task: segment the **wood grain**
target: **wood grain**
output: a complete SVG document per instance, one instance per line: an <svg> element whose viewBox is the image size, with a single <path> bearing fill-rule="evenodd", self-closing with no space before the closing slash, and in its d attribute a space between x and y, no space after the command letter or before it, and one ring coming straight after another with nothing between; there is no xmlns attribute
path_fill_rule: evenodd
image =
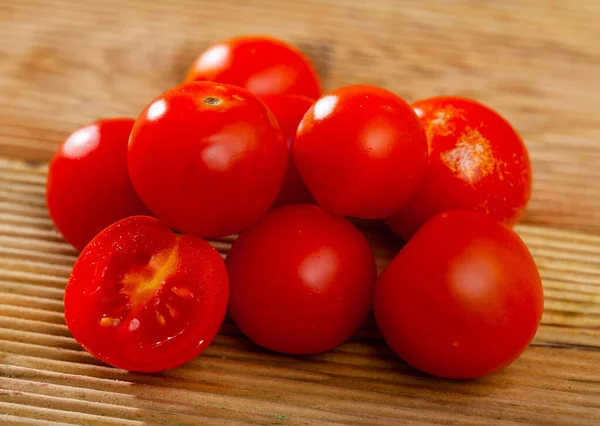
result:
<svg viewBox="0 0 600 426"><path fill-rule="evenodd" d="M307 357L286 357L264 351L244 339L232 323L227 320L215 342L200 357L178 369L157 376L128 373L107 367L81 349L68 333L62 314L62 290L77 253L58 236L46 214L43 195L46 166L0 159L0 202L11 207L0 213L0 411L10 415L4 420L34 419L96 425L139 424L226 424L230 422L265 424L395 424L399 421L444 424L478 424L522 422L553 424L593 424L600 421L600 236L523 224L518 228L537 260L545 286L546 307L542 325L532 346L514 365L497 375L477 381L459 382L434 379L416 373L389 352L370 319L349 342L325 354ZM366 230L382 270L396 251L399 242L377 227ZM231 238L212 243L225 255L230 247Z"/></svg>
<svg viewBox="0 0 600 426"><path fill-rule="evenodd" d="M387 424L410 423L455 424L600 424L600 143L600 117L595 111L600 97L600 3L596 1L480 1L308 0L301 3L272 0L174 0L167 2L136 0L1 0L0 5L0 424L87 424L91 425L182 424ZM229 320L205 354L178 369L159 375L132 374L108 367L86 353L72 340L62 317L63 288L76 254L53 229L44 205L45 163L59 143L76 127L103 116L134 116L157 94L180 81L190 61L210 43L237 34L267 33L298 45L312 56L328 89L355 82L382 85L411 100L438 94L456 94L474 97L501 111L516 127L527 141L534 167L534 193L524 222L517 227L537 260L544 282L546 309L538 336L523 357L505 371L481 380L466 382L439 380L418 374L387 350L371 319L349 342L325 354L309 357L288 357L266 352L248 342ZM397 241L378 226L365 229L382 269L399 247ZM232 239L212 242L225 255Z"/></svg>
<svg viewBox="0 0 600 426"><path fill-rule="evenodd" d="M59 142L78 126L105 116L136 116L149 101L165 89L179 82L194 57L210 43L235 34L268 33L298 45L313 57L328 89L351 83L369 83L384 86L412 100L438 94L458 94L477 98L502 112L522 134L530 149L535 171L534 192L526 222L597 231L600 226L599 191L600 146L597 142L600 118L595 112L600 95L600 24L600 3L594 0L572 2L539 0L494 2L475 0L414 2L387 0L364 0L285 2L276 0L176 1L160 2L137 0L2 0L0 10L0 154L40 161L47 160Z"/></svg>

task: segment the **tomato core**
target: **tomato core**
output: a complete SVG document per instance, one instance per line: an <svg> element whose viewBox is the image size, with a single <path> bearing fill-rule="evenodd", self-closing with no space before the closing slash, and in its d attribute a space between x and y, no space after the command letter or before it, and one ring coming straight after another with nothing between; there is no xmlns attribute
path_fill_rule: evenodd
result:
<svg viewBox="0 0 600 426"><path fill-rule="evenodd" d="M146 267L142 268L142 270L125 274L122 283L123 287L120 293L127 295L131 302L131 310L135 311L142 307L147 305L150 300L165 282L167 277L176 272L177 266L177 243L173 248L167 249L152 256Z"/></svg>
<svg viewBox="0 0 600 426"><path fill-rule="evenodd" d="M148 306L157 306L151 303L168 279L177 272L178 262L178 242L181 237L177 236L174 246L149 256L149 260L145 266L132 268L129 272L124 273L120 284L120 288L117 298L126 297L128 302L119 309L120 315L114 313L106 314L98 321L101 327L117 327L122 323L126 323L135 328L135 318L127 321ZM157 323L163 326L167 323L166 313L173 319L178 317L178 310L167 302L163 302L165 309L162 313L154 308L154 313ZM171 291L177 297L190 298L192 295L188 288L172 286Z"/></svg>

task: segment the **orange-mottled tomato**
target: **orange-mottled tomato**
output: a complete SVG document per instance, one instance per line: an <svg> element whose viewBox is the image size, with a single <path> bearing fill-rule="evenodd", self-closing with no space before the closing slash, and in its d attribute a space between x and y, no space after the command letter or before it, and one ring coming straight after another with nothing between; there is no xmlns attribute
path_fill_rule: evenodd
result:
<svg viewBox="0 0 600 426"><path fill-rule="evenodd" d="M256 36L244 36L225 40L210 47L199 56L188 71L185 82L198 81L211 81L241 86L260 96L289 93L304 95L314 99L320 95L321 89L318 77L313 66L305 55L295 48L283 41L268 37Z"/></svg>
<svg viewBox="0 0 600 426"><path fill-rule="evenodd" d="M74 338L90 353L105 362L121 369L144 372L156 372L176 367L194 358L209 344L217 333L224 318L228 300L228 280L225 265L219 253L208 243L196 237L175 234L157 219L145 216L134 216L115 223L103 231L88 244L76 262L65 290L64 305L66 323Z"/></svg>
<svg viewBox="0 0 600 426"><path fill-rule="evenodd" d="M489 216L471 211L453 211L438 215L427 222L414 236L384 270L376 286L374 300L374 314L382 335L393 351L415 368L433 375L450 378L475 378L487 375L506 367L521 355L533 338L539 325L543 310L543 291L540 276L534 261L526 246L514 231Z"/></svg>
<svg viewBox="0 0 600 426"><path fill-rule="evenodd" d="M67 241L81 251L90 240L106 227L121 219L135 215L147 215L151 212L145 207L133 188L127 169L127 143L135 120L127 118L115 118L96 121L73 132L60 146L53 157L49 167L46 194L49 213L56 227Z"/></svg>
<svg viewBox="0 0 600 426"><path fill-rule="evenodd" d="M429 162L422 184L413 198L398 212L387 219L388 224L401 238L408 239L430 218L441 212L459 209L473 210L487 214L510 226L514 225L522 215L530 196L532 174L530 162L525 145L517 133L506 120L493 110L472 100L454 97L436 97L416 102L412 105L426 131L429 148Z"/></svg>
<svg viewBox="0 0 600 426"><path fill-rule="evenodd" d="M306 187L292 159L291 150L296 134L298 126L303 117L306 112L315 101L307 96L288 94L282 94L262 97L263 102L267 105L277 120L281 128L290 150L290 155L286 174L283 185L274 206L280 206L285 204L308 203L314 203L314 199Z"/></svg>

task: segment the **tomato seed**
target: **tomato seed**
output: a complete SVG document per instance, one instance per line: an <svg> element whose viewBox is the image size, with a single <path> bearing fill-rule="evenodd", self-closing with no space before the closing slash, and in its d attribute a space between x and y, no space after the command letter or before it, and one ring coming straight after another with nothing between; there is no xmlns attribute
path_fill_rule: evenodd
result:
<svg viewBox="0 0 600 426"><path fill-rule="evenodd" d="M178 314L177 310L167 303L165 303L166 308L168 309L169 313L172 318L176 318L178 315Z"/></svg>
<svg viewBox="0 0 600 426"><path fill-rule="evenodd" d="M119 318L103 317L100 321L100 325L103 327L115 326L115 327L119 325L121 321Z"/></svg>
<svg viewBox="0 0 600 426"><path fill-rule="evenodd" d="M174 294L180 297L188 298L189 297L193 297L193 295L187 287L180 287L174 286L170 289Z"/></svg>
<svg viewBox="0 0 600 426"><path fill-rule="evenodd" d="M166 323L166 321L163 315L157 311L155 311L157 320L160 324L160 325L164 326Z"/></svg>

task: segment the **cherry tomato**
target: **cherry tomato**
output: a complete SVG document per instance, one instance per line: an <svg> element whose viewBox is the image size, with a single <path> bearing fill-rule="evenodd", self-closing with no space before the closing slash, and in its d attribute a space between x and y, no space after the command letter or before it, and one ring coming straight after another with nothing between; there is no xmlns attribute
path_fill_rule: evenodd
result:
<svg viewBox="0 0 600 426"><path fill-rule="evenodd" d="M453 97L436 97L416 102L413 106L426 131L429 145L429 164L421 186L417 193L403 209L389 218L387 222L394 232L406 240L428 219L444 211L466 209L487 214L512 227L522 215L530 196L532 172L529 157L524 143L509 123L494 111L472 100Z"/></svg>
<svg viewBox="0 0 600 426"><path fill-rule="evenodd" d="M277 120L287 141L290 153L287 171L282 188L274 206L280 206L285 204L314 203L314 199L306 187L292 160L291 152L291 148L297 132L298 125L306 112L315 101L303 95L285 94L283 95L275 95L262 98L263 102L267 105Z"/></svg>
<svg viewBox="0 0 600 426"><path fill-rule="evenodd" d="M233 319L245 335L259 345L274 351L295 354L311 354L326 351L344 342L364 321L370 309L376 274L375 259L365 238L348 220L331 215L314 205L289 205L272 210L234 242L226 261L231 287L229 311Z"/></svg>
<svg viewBox="0 0 600 426"><path fill-rule="evenodd" d="M151 214L134 191L127 169L127 144L134 120L125 118L116 118L96 121L77 130L64 141L53 156L49 167L46 196L49 213L56 227L67 241L81 251L91 239L107 226L119 220L134 215Z"/></svg>
<svg viewBox="0 0 600 426"><path fill-rule="evenodd" d="M521 355L533 338L539 325L543 310L543 293L541 280L534 261L526 246L514 231L489 216L471 211L452 211L435 216L422 227L385 269L376 285L374 301L374 315L384 338L394 352L415 368L432 375L450 378L476 378L493 373L509 365Z"/></svg>
<svg viewBox="0 0 600 426"><path fill-rule="evenodd" d="M224 263L218 252L208 243L196 237L175 234L157 219L145 216L134 216L113 224L98 235L84 250L76 262L65 290L64 305L66 323L74 338L89 352L106 363L122 369L144 372L155 372L176 367L194 358L207 346L218 332L226 311L228 295L228 279Z"/></svg>
<svg viewBox="0 0 600 426"><path fill-rule="evenodd" d="M128 157L129 170L133 184L141 198L157 217L179 231L202 237L220 237L239 232L254 222L270 208L280 190L287 168L288 150L282 133L273 115L259 99L243 88L206 82L178 86L164 93L147 106L136 121L130 138Z"/></svg>
<svg viewBox="0 0 600 426"><path fill-rule="evenodd" d="M321 91L320 83L314 68L306 56L290 45L280 40L266 37L247 36L226 40L210 47L197 58L188 71L185 81L212 81L244 87L259 96L289 93L304 95L315 99L320 95Z"/></svg>
<svg viewBox="0 0 600 426"><path fill-rule="evenodd" d="M367 219L383 218L400 209L416 190L426 166L427 147L425 134L414 112L406 102L392 93L380 88L361 85L340 88L325 95L312 106L301 121L293 147L294 161L309 190L323 208L335 214Z"/></svg>

